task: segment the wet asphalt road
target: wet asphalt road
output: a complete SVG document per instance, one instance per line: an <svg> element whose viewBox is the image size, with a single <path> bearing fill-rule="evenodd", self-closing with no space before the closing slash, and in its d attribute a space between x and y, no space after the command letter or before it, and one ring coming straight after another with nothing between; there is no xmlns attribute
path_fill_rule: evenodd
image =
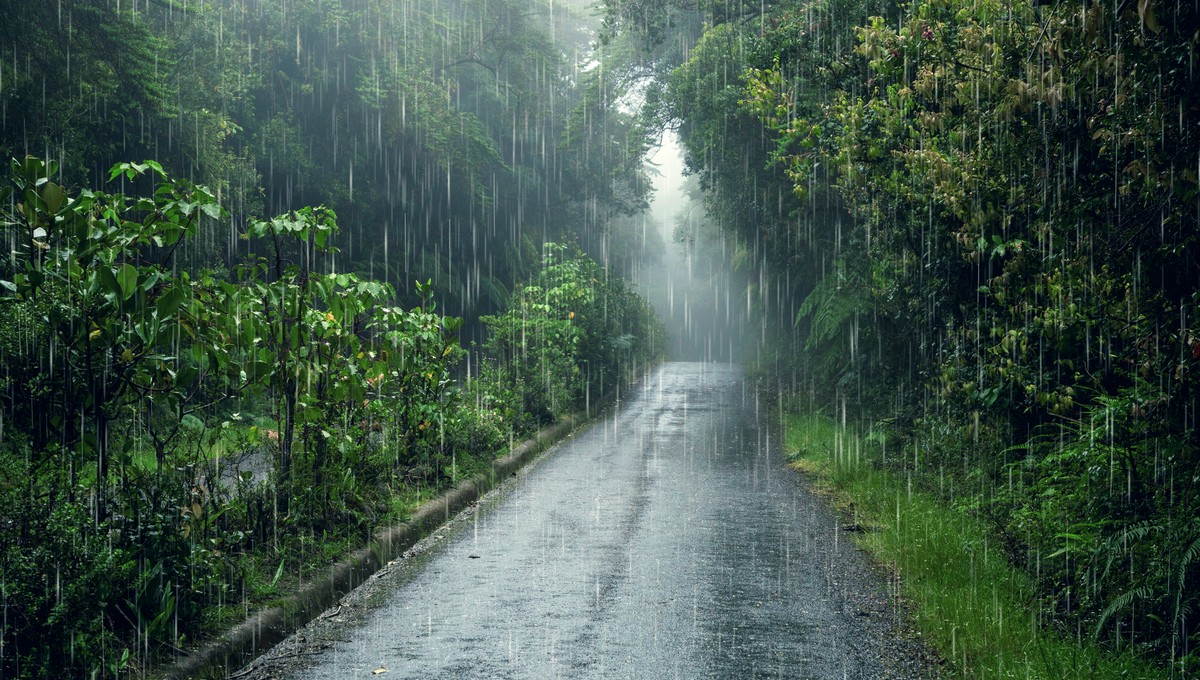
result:
<svg viewBox="0 0 1200 680"><path fill-rule="evenodd" d="M843 678L914 677L912 643L896 639L897 612L888 603L886 580L868 568L830 512L789 471L768 411L737 368L725 364L668 363L639 383L607 417L570 438L522 478L489 496L478 510L440 533L434 545L409 561L377 603L336 633L300 631L303 652L279 653L293 661L272 667L269 655L249 677L536 678Z"/></svg>

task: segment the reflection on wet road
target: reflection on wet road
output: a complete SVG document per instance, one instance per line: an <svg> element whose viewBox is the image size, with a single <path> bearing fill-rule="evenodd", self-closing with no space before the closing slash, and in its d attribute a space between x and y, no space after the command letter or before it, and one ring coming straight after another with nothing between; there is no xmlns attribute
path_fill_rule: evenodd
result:
<svg viewBox="0 0 1200 680"><path fill-rule="evenodd" d="M488 499L471 520L464 522L355 630L345 632L297 678L366 677L385 667L390 678L685 678L702 677L856 678L880 676L879 644L861 624L862 617L886 615L886 606L872 613L848 604L839 583L847 546L838 546L836 521L787 469L768 411L736 366L671 362L646 378L605 418L571 438L521 480Z"/></svg>

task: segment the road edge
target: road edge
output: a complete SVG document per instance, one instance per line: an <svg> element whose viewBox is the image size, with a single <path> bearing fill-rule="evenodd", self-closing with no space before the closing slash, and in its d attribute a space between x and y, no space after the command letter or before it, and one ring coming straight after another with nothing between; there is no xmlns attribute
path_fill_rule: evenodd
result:
<svg viewBox="0 0 1200 680"><path fill-rule="evenodd" d="M383 566L400 555L419 540L441 526L543 452L604 412L603 407L590 413L577 412L544 429L517 445L506 455L493 461L488 472L478 474L420 506L408 521L379 530L367 545L325 569L320 575L287 597L278 605L257 612L195 650L188 652L152 675L167 680L185 680L195 678L224 677L284 639L367 580Z"/></svg>

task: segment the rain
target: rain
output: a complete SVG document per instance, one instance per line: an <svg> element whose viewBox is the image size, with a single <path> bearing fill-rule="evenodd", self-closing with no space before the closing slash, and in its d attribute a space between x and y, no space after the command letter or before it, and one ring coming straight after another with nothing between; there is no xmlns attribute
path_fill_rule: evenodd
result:
<svg viewBox="0 0 1200 680"><path fill-rule="evenodd" d="M9 251L0 261L0 678L434 677L1193 678L1200 670L1200 329L1200 74L1200 5L1186 0L723 0L59 0L34 5L7 0L0 12L0 236Z"/></svg>

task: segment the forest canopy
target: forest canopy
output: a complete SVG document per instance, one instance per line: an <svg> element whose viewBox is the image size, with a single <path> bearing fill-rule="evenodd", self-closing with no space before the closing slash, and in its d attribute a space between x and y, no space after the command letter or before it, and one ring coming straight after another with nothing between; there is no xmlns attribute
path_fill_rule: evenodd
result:
<svg viewBox="0 0 1200 680"><path fill-rule="evenodd" d="M612 217L643 206L649 188L640 163L650 139L634 117L618 109L622 85L604 79L604 68L589 68L595 19L578 3L373 0L259 2L254 0L160 1L65 0L29 9L11 1L0 21L7 56L0 65L0 152L18 160L28 153L58 162L67 186L98 186L114 163L153 157L174 175L208 187L231 214L226 229L215 223L179 254L189 262L233 261L246 247L236 237L243 219L325 204L342 217L341 267L372 274L415 302L412 280L431 278L447 308L470 318L499 308L513 284L538 266L537 246L544 240L572 240L625 268L634 256L630 234L614 234Z"/></svg>

